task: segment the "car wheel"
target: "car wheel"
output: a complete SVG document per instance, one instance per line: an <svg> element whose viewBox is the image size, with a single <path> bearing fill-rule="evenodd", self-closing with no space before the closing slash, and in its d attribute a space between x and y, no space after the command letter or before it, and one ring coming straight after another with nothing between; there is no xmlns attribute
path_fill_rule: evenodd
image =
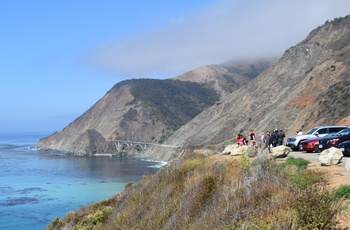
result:
<svg viewBox="0 0 350 230"><path fill-rule="evenodd" d="M298 144L297 149L297 151L302 151L302 147L301 140Z"/></svg>
<svg viewBox="0 0 350 230"><path fill-rule="evenodd" d="M315 144L314 150L316 153L320 153L320 151L317 144L316 146Z"/></svg>

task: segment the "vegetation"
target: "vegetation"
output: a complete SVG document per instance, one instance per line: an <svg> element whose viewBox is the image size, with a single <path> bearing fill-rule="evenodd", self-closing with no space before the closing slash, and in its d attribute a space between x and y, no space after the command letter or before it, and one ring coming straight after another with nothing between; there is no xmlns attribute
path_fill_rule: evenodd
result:
<svg viewBox="0 0 350 230"><path fill-rule="evenodd" d="M200 113L202 111L212 105L219 100L219 97L215 91L204 87L197 83L184 81L172 80L142 79L136 79L127 81L122 84L130 83L131 87L131 91L135 99L132 103L140 103L146 109L148 109L152 117L161 121L173 130L176 130ZM131 111L125 115L125 119L136 116L135 111Z"/></svg>
<svg viewBox="0 0 350 230"><path fill-rule="evenodd" d="M72 212L62 219L55 218L48 229L59 229L65 226L70 226L75 229L337 229L337 216L341 211L342 199L335 199L335 195L327 190L326 176L318 171L304 170L306 162L299 158L290 160L285 164L277 164L274 160L263 157L252 160L244 157L227 160L214 159L198 154L192 154L179 161L174 162L155 174L144 176L141 182L135 185L129 184L122 193L110 199L82 208L76 212ZM342 193L348 194L347 189L341 189Z"/></svg>
<svg viewBox="0 0 350 230"><path fill-rule="evenodd" d="M339 120L347 116L350 112L350 81L344 79L344 81L333 83L327 90L320 94L316 100L319 106L319 110L315 120L319 120L319 119L327 117L333 120ZM328 122L333 122L331 121L325 121Z"/></svg>
<svg viewBox="0 0 350 230"><path fill-rule="evenodd" d="M311 161L306 160L302 158L298 158L290 157L286 160L286 162L282 164L285 166L289 166L293 165L297 167L298 170L302 170L307 168L307 167L310 162Z"/></svg>
<svg viewBox="0 0 350 230"><path fill-rule="evenodd" d="M341 185L339 188L334 191L334 194L336 198L341 198L350 199L350 185Z"/></svg>

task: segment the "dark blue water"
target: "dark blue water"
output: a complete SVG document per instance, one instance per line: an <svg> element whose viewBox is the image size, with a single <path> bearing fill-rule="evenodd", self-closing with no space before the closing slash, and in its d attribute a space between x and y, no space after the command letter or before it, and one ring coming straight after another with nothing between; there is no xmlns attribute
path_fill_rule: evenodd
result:
<svg viewBox="0 0 350 230"><path fill-rule="evenodd" d="M103 200L112 196L123 190L125 184L131 181L136 182L145 174L158 170L159 163L124 157L77 157L69 156L59 152L35 150L28 148L35 146L39 138L47 136L47 134L0 134L0 229L9 229L13 230L20 229L44 229L56 216L63 217L70 211L76 210L82 206Z"/></svg>

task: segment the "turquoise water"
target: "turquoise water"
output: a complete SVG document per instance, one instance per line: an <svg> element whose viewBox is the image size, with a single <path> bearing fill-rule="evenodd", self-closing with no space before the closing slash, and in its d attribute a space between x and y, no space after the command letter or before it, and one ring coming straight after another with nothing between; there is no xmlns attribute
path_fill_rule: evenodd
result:
<svg viewBox="0 0 350 230"><path fill-rule="evenodd" d="M131 181L136 182L145 174L159 170L159 163L124 157L78 157L68 156L61 152L34 150L28 147L34 147L39 138L46 136L48 134L0 134L0 229L24 229L28 230L35 229L44 229L56 216L63 217L70 211L76 210L82 206L108 198L123 190L125 184Z"/></svg>

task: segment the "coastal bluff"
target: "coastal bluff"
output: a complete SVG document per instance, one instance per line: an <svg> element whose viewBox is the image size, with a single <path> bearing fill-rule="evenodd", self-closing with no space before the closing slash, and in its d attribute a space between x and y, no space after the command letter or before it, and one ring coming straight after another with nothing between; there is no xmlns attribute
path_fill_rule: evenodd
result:
<svg viewBox="0 0 350 230"><path fill-rule="evenodd" d="M70 135L75 137L70 138L70 141L66 142L61 142L62 146L61 149L58 145L58 149L63 151L68 152L74 155L92 155L98 153L111 153L116 150L115 146L111 142L107 142L106 140L100 133L93 129L88 129L83 133L79 135ZM55 132L57 133L52 134L53 139L40 139L37 147L44 149L52 149L51 146L55 145L49 141L52 140L57 140L61 139L67 140L66 135L68 134L60 132ZM61 137L64 136L64 138Z"/></svg>

